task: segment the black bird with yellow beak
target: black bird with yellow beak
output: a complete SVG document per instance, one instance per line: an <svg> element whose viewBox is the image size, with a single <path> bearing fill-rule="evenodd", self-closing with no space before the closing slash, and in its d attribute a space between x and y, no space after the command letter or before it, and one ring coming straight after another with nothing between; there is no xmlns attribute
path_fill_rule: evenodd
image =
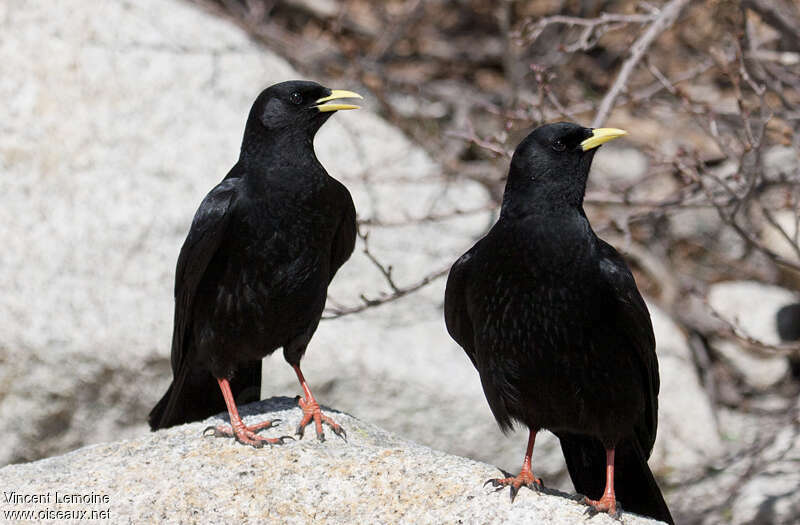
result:
<svg viewBox="0 0 800 525"><path fill-rule="evenodd" d="M318 438L324 441L323 422L344 439L346 431L322 413L301 372L300 361L321 317L330 281L353 251L356 235L355 208L348 190L326 172L314 153L313 140L318 129L335 111L359 108L341 100L363 97L350 91L332 90L310 81L288 81L266 88L255 100L246 123L239 160L221 182L209 192L198 209L177 261L175 288L175 310L171 360L174 381L148 417L152 430L203 419L227 408L231 425L211 428L215 436L235 437L239 442L257 447L281 443L287 437L267 438L256 433L274 425L274 421L246 427L238 413L237 404L259 399L261 379L261 359L282 346L285 358L294 369L305 395L298 401L305 414L296 432L301 437L306 426L314 421Z"/></svg>
<svg viewBox="0 0 800 525"><path fill-rule="evenodd" d="M573 484L594 510L616 514L619 500L626 509L672 523L672 518L647 463L656 435L659 379L654 337L649 313L624 260L615 249L595 235L584 212L583 199L591 162L598 146L627 132L609 128L591 129L568 123L555 123L535 129L514 151L499 218L493 228L452 266L446 287L445 316L448 332L462 346L479 373L487 401L502 431L508 431L515 422L526 425L530 433L522 470L518 476L487 481L499 488L510 486L512 501L521 486L537 489L542 482L532 474L531 457L537 431L547 428L559 437Z"/></svg>

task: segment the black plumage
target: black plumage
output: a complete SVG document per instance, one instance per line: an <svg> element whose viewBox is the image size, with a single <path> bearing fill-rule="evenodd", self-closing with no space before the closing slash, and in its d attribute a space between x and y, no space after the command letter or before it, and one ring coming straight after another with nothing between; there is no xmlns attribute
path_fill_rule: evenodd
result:
<svg viewBox="0 0 800 525"><path fill-rule="evenodd" d="M617 129L588 129L568 122L538 127L514 150L499 218L491 230L454 264L448 278L445 300L445 318L449 333L464 349L478 371L488 403L500 427L507 432L516 421L530 428L530 436L522 472L515 478L490 480L496 487L511 485L512 499L521 485L535 488L542 483L533 476L529 462L537 430L549 429L559 437L575 490L597 501L588 501L597 510L616 512L615 490L626 509L671 522L671 516L647 463L656 435L659 379L654 337L649 314L626 263L616 250L595 235L582 208L586 182L597 146L625 133Z"/></svg>
<svg viewBox="0 0 800 525"><path fill-rule="evenodd" d="M256 98L247 120L239 160L225 177L201 202L178 258L175 285L175 310L171 362L174 378L168 391L151 412L148 420L153 430L204 418L228 408L232 426L215 428L215 435L235 435L239 441L257 446L282 440L260 437L254 432L271 426L270 422L254 427L244 427L235 405L260 398L261 359L282 346L286 360L295 368L306 398L299 400L305 414L297 433L301 435L306 424L314 420L319 438L324 439L321 424L328 423L338 435L345 437L342 428L321 413L301 373L299 363L320 320L330 280L353 251L356 235L355 209L349 191L326 172L314 153L313 140L318 128L337 110L358 108L334 100L361 96L352 92L329 89L311 81L290 81L268 87Z"/></svg>

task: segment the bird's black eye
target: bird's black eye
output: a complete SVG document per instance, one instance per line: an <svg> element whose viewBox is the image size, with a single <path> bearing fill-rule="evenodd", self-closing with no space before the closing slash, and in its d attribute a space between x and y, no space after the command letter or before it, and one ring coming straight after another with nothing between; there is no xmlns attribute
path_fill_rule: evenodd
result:
<svg viewBox="0 0 800 525"><path fill-rule="evenodd" d="M552 147L555 151L560 152L561 152L565 151L566 147L565 143L562 141L557 139L552 143Z"/></svg>
<svg viewBox="0 0 800 525"><path fill-rule="evenodd" d="M292 104L298 105L302 103L303 99L302 95L298 92L294 92L290 94L289 99Z"/></svg>

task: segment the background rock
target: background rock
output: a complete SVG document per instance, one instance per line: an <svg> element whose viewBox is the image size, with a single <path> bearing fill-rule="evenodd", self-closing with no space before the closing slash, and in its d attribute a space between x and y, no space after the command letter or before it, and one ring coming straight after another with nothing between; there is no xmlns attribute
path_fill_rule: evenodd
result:
<svg viewBox="0 0 800 525"><path fill-rule="evenodd" d="M676 324L664 311L652 304L648 304L656 337L661 383L659 398L659 423L657 439L649 464L655 473L675 483L697 474L714 458L723 451L712 406L699 380L686 336Z"/></svg>
<svg viewBox="0 0 800 525"><path fill-rule="evenodd" d="M336 438L320 443L309 434L304 440L261 449L248 448L228 439L203 438L200 433L206 424L222 423L222 419L176 427L132 440L88 447L63 456L0 469L3 488L21 494L70 493L108 496L109 503L84 505L64 504L0 504L3 510L109 510L111 522L141 522L184 523L199 520L216 523L246 522L317 523L527 523L556 524L585 522L587 507L562 493L547 489L542 494L523 489L512 504L507 489L497 492L481 486L486 479L501 475L493 466L449 455L402 439L340 412L335 416L348 429L348 444ZM281 418L281 427L267 432L277 435L297 424L302 414L290 398L279 398L244 407L244 414L255 415L248 421ZM634 525L659 522L624 512L624 523ZM590 519L593 525L618 523L603 513Z"/></svg>
<svg viewBox="0 0 800 525"><path fill-rule="evenodd" d="M767 523L777 525L795 523L800 513L800 493L797 489L800 485L800 471L797 467L800 462L800 421L796 421L794 425L790 425L784 428L776 435L774 440L760 455L761 464L737 488L736 496L733 500L731 524Z"/></svg>
<svg viewBox="0 0 800 525"><path fill-rule="evenodd" d="M681 522L702 525L715 525L719 523L787 525L796 523L800 505L800 496L797 464L800 459L800 405L796 402L787 410L783 411L779 420L764 413L757 415L728 410L720 410L720 424L723 433L734 445L730 451L713 462L708 472L689 483L677 487L673 493L671 512L685 517Z"/></svg>
<svg viewBox="0 0 800 525"><path fill-rule="evenodd" d="M714 348L741 376L748 385L758 389L766 389L780 382L786 375L789 369L789 364L786 358L782 356L766 356L749 350L742 345L726 340L715 340L713 344Z"/></svg>
<svg viewBox="0 0 800 525"><path fill-rule="evenodd" d="M708 290L708 303L715 313L728 323L738 327L744 335L768 345L778 345L781 341L777 329L776 314L782 307L796 302L796 295L789 290L752 281L730 281L715 284ZM771 355L767 352L757 352L745 345L726 340L714 339L711 344L736 370L748 384L756 388L764 389L781 381L789 370L789 363L785 356Z"/></svg>

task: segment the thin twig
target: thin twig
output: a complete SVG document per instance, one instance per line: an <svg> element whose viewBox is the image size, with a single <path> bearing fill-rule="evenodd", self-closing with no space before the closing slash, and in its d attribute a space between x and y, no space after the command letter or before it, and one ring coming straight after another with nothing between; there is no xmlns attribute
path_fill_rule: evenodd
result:
<svg viewBox="0 0 800 525"><path fill-rule="evenodd" d="M626 87L629 79L637 64L641 61L649 47L660 34L675 22L683 9L691 0L672 0L663 7L658 16L641 36L633 44L630 55L623 64L614 82L600 103L592 127L599 127L607 120L617 98Z"/></svg>
<svg viewBox="0 0 800 525"><path fill-rule="evenodd" d="M421 279L407 286L397 286L391 294L383 294L376 298L369 298L362 293L360 297L363 303L357 305L346 307L337 307L326 309L327 314L323 315L322 319L333 319L361 312L370 308L388 303L401 298L422 288L445 275L449 272L450 267L448 266L439 270L429 273Z"/></svg>

